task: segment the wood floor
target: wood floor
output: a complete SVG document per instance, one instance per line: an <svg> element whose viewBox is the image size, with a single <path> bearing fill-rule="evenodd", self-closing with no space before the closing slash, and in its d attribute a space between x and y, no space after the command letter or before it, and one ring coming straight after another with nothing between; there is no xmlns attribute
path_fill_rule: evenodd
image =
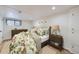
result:
<svg viewBox="0 0 79 59"><path fill-rule="evenodd" d="M8 48L11 41L7 41L3 42L0 49L0 53L3 54L8 54L9 52L9 48Z"/></svg>
<svg viewBox="0 0 79 59"><path fill-rule="evenodd" d="M57 49L48 45L42 48L42 53L40 54L72 54L70 52L64 49L61 51L60 51Z"/></svg>
<svg viewBox="0 0 79 59"><path fill-rule="evenodd" d="M59 54L60 53L59 50L56 49L48 45L42 48L42 54Z"/></svg>
<svg viewBox="0 0 79 59"><path fill-rule="evenodd" d="M70 52L65 50L60 51L55 48L48 45L46 46L41 49L41 53L39 54L70 54ZM11 41L9 40L10 41L6 41L1 44L0 45L0 54L8 54L9 52L9 48L8 48Z"/></svg>

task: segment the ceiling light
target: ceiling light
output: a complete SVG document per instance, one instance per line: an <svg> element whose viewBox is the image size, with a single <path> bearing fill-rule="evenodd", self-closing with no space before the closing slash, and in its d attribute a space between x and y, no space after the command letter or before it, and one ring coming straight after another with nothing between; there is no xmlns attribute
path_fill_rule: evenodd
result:
<svg viewBox="0 0 79 59"><path fill-rule="evenodd" d="M53 5L52 10L55 10L57 8L54 6Z"/></svg>

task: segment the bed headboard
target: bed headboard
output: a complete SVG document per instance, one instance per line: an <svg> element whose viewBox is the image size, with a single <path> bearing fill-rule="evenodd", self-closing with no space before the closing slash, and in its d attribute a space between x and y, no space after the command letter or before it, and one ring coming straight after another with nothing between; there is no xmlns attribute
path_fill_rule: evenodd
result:
<svg viewBox="0 0 79 59"><path fill-rule="evenodd" d="M21 32L25 32L29 30L27 29L13 29L15 30L11 30L11 38L16 34L20 33Z"/></svg>

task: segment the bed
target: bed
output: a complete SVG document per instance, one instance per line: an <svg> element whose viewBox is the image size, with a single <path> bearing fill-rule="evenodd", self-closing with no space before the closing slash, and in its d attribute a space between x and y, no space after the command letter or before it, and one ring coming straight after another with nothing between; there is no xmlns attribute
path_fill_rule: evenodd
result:
<svg viewBox="0 0 79 59"><path fill-rule="evenodd" d="M21 54L21 53L25 54L25 53L29 54L29 53L32 54L32 53L35 54L35 53L39 53L40 50L41 50L41 39L40 36L36 34L33 30L33 29L31 31L29 31L27 29L16 29L16 30L12 30L11 32L12 32L12 42L10 43L10 45L9 45L9 52L10 54L14 54L15 53L15 54ZM27 49L27 52L26 51L25 48ZM24 42L26 42L25 44ZM23 49L23 51L21 51ZM30 43L30 42L32 42ZM25 46L25 45L27 45ZM21 46L22 45L22 46ZM19 51L20 50L20 51ZM33 51L32 51L33 50Z"/></svg>
<svg viewBox="0 0 79 59"><path fill-rule="evenodd" d="M30 36L29 39L33 39L36 42L33 44L36 45L36 49L38 50L35 53L39 53L39 51L41 51L42 43L48 40L49 37L49 35L48 35L47 31L48 32L48 29L45 28L34 28L34 29L31 29L31 31L29 31L27 29L16 29L16 30L13 30L11 32L12 33L12 40L15 40L16 39L17 41L20 41L20 39L18 39L18 36L20 36L20 38L23 38L21 37L22 35L25 35L20 33L27 33ZM12 52L9 53L15 53L15 52L12 51ZM28 53L32 53L32 52L28 52ZM11 49L10 50L13 49L10 47ZM19 53L19 52L16 52L16 53ZM15 43L14 45L16 45ZM17 46L19 46L19 44ZM24 53L23 51L22 53ZM31 34L31 35L30 35ZM27 35L26 35L27 36ZM25 37L25 36L24 37ZM16 37L17 37L17 38ZM26 38L27 39L27 38ZM18 39L18 40L17 39ZM13 42L12 43L13 43ZM21 43L21 42L20 42ZM26 47L27 48L27 47Z"/></svg>
<svg viewBox="0 0 79 59"><path fill-rule="evenodd" d="M29 30L27 29L13 29L15 30L11 30L11 38L15 35L21 32L25 32Z"/></svg>

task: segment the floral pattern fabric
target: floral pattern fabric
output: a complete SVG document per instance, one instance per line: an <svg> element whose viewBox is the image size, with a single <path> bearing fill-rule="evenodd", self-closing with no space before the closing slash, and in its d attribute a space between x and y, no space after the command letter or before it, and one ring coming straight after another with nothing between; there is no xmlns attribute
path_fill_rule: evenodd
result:
<svg viewBox="0 0 79 59"><path fill-rule="evenodd" d="M46 33L49 31L41 28L35 28L30 31L24 32L22 32L20 33L15 35L12 39L12 41L9 46L9 53L14 54L25 54L25 53L29 54L33 54L39 52L37 51L41 49L38 49L38 47L39 46L37 41L41 41L41 37L49 33ZM40 44L41 46L41 43Z"/></svg>
<svg viewBox="0 0 79 59"><path fill-rule="evenodd" d="M9 53L10 53L14 54L13 53L17 54L21 54L24 53L22 54L27 53L32 53L30 54L38 52L37 51L36 44L34 40L31 36L31 32L27 31L29 32L22 32L14 36L11 43L10 44L9 49Z"/></svg>

